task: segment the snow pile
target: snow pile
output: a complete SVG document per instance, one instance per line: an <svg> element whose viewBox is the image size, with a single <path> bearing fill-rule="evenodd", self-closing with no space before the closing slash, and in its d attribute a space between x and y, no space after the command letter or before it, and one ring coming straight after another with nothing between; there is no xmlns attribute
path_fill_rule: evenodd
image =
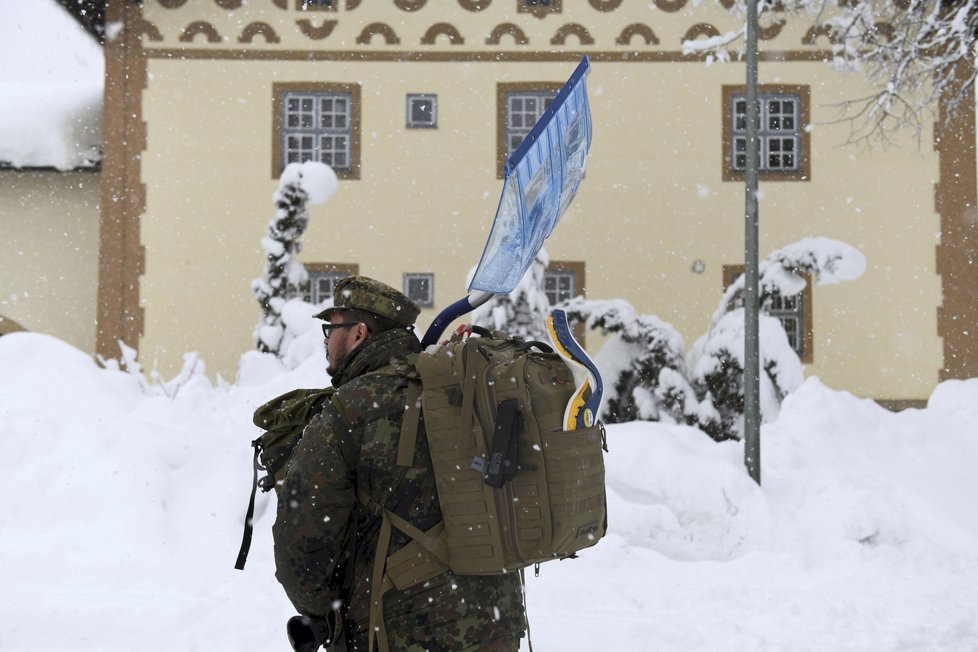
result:
<svg viewBox="0 0 978 652"><path fill-rule="evenodd" d="M755 485L744 472L742 447L736 442L715 443L695 428L631 422L608 428L609 535L577 560L545 564L538 579L528 573L528 605L537 650L807 650L975 650L978 639L978 513L973 504L978 488L978 380L943 382L925 409L895 414L810 379L785 400L778 420L762 429L762 488ZM8 470L0 513L0 560L4 589L0 594L0 650L220 650L287 649L282 625L293 611L273 577L270 528L275 510L269 495L259 496L254 543L246 572L233 571L251 479L251 412L265 400L292 388L326 385L322 357L314 356L290 372L270 355L247 353L237 383L216 385L195 374L169 397L132 373L98 368L87 356L48 336L20 332L0 338L0 455Z"/></svg>
<svg viewBox="0 0 978 652"><path fill-rule="evenodd" d="M9 64L0 67L0 161L18 167L53 167L63 170L92 166L100 160L104 64L102 49L66 11L51 0L4 0L0 5L0 58Z"/></svg>

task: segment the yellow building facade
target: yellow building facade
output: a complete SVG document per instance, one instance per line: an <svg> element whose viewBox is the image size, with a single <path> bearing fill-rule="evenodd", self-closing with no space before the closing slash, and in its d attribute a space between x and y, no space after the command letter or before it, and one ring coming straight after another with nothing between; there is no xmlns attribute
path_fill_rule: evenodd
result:
<svg viewBox="0 0 978 652"><path fill-rule="evenodd" d="M0 282L0 335L21 330L41 331L57 337L86 352L95 351L100 207L99 202L100 179L97 171L17 170L0 170L3 187L0 197L0 232L3 238L3 261Z"/></svg>
<svg viewBox="0 0 978 652"><path fill-rule="evenodd" d="M144 364L173 374L186 350L200 351L210 371L233 378L240 354L253 348L252 329L261 313L249 286L262 272L261 239L274 212L272 196L288 156L328 156L341 179L335 196L312 209L300 259L313 271L360 272L399 287L419 273L431 304L419 319L422 328L444 307L465 294L466 274L482 253L501 190L500 166L509 140L519 133L518 114L543 105L586 53L592 61L588 84L594 132L587 172L575 202L546 244L555 272L568 272L574 291L592 299L622 298L674 325L691 345L707 328L724 289L724 269L743 263L744 187L735 168L737 97L746 75L742 62L708 64L703 55L683 54L682 42L738 30L738 20L719 5L672 0L550 0L325 0L148 0L141 4L109 2L101 247L98 302L98 352L115 357L119 338L137 347ZM978 376L978 347L974 342L978 275L967 254L976 245L973 111L940 139L928 128L919 142L909 135L882 152L846 145L850 127L836 121L838 103L866 94L864 78L838 72L826 59L831 43L802 23L773 20L762 30L760 76L766 111L791 117L775 168L761 177L760 257L805 237L822 236L849 243L867 256L867 271L855 281L807 290L797 318L806 371L833 387L898 404L927 397L941 378ZM302 133L305 117L323 129Z"/></svg>

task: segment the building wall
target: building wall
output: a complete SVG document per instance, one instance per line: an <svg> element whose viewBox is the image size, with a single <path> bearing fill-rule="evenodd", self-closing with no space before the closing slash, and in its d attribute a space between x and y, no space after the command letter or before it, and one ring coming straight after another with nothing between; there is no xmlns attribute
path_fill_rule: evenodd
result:
<svg viewBox="0 0 978 652"><path fill-rule="evenodd" d="M95 350L97 266L99 239L99 174L91 172L60 172L52 170L0 170L0 233L3 239L3 254L0 258L0 317L12 320L25 330L51 334L88 353Z"/></svg>
<svg viewBox="0 0 978 652"><path fill-rule="evenodd" d="M497 82L566 80L580 52L573 35L566 46L547 45L560 26L575 20L589 29L593 70L588 82L595 130L588 171L574 204L546 245L552 259L586 261L588 298L621 298L676 325L690 346L705 331L722 293L721 267L743 261L743 184L722 181L722 85L744 83L743 64L708 64L681 55L679 44L690 26L706 20L726 32L731 19L724 13L692 5L674 14L628 3L610 14L593 8L614 3L563 2L563 13L539 18L516 12L514 0L491 3L482 13L434 4L409 13L383 3L365 3L350 11L304 13L260 2L228 13L211 3L189 3L173 10L147 3L142 13L156 31L143 29L148 81L141 107L147 127L141 174L148 191L140 230L147 260L139 291L146 318L139 350L144 361L172 374L185 350L200 350L211 371L233 376L239 354L251 348L251 330L260 313L248 286L263 268L260 241L272 213L272 83L317 81L361 84L362 101L361 179L342 182L330 202L312 209L302 260L360 264L360 272L399 286L403 272L435 272L437 309L465 294L465 275L481 255L502 186L495 169ZM936 315L941 298L934 251L940 226L934 206L934 183L938 175L929 130L919 144L909 138L880 153L844 145L849 128L832 122L835 104L865 91L860 77L839 75L818 58L815 46L801 46L804 26L788 26L763 48L796 55L771 55L761 64L761 84L809 84L811 95L811 180L761 184L761 256L807 236L826 236L849 243L867 255L868 269L858 281L814 289L814 357L806 371L832 386L875 398L914 399L930 395L943 362ZM440 120L437 130L405 129L405 93L437 93ZM635 21L652 25L660 44L615 46L616 35ZM502 22L516 22L530 41L529 49L507 36L498 47L485 44L485 34ZM453 46L445 36L429 47L419 43L430 24L448 20L466 40ZM254 21L267 22L280 42L239 44L238 35ZM356 42L364 26L380 20L396 31L401 43L389 46L379 34L366 45ZM297 20L338 21L329 37L314 42L293 26ZM202 32L190 44L178 40L189 24L204 19L222 38L210 44ZM299 60L309 49L319 53L319 60ZM419 320L423 327L437 312L428 309ZM705 264L702 274L691 271L696 260ZM615 48L638 57L610 56Z"/></svg>

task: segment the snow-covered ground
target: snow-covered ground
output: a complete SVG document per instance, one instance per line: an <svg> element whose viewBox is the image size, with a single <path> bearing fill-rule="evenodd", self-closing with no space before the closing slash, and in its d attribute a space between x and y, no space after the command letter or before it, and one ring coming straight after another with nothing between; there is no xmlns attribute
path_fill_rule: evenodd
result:
<svg viewBox="0 0 978 652"><path fill-rule="evenodd" d="M716 444L696 430L643 422L609 427L608 481L610 533L577 560L545 564L538 578L528 574L528 606L535 649L545 651L754 650L845 651L978 651L978 379L941 383L925 409L894 414L809 378L785 403L778 421L762 429L762 488L746 476L738 443ZM0 650L193 651L288 650L282 625L293 611L273 577L270 528L274 515L270 496L261 495L252 552L245 572L233 570L251 481L252 410L268 398L294 387L323 384L321 348L309 347L309 360L292 372L250 353L236 383L214 385L203 376L190 374L164 387L120 371L100 369L84 354L46 335L19 333L0 338L0 455L4 477L0 518Z"/></svg>

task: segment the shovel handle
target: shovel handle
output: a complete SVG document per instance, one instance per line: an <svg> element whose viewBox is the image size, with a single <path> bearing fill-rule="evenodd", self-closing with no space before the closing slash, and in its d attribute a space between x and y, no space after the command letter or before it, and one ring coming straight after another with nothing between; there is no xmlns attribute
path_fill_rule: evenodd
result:
<svg viewBox="0 0 978 652"><path fill-rule="evenodd" d="M493 293L482 291L474 291L465 297L453 303L441 311L428 328L421 342L422 348L426 348L430 345L436 344L446 328L451 322L487 302L493 297Z"/></svg>

